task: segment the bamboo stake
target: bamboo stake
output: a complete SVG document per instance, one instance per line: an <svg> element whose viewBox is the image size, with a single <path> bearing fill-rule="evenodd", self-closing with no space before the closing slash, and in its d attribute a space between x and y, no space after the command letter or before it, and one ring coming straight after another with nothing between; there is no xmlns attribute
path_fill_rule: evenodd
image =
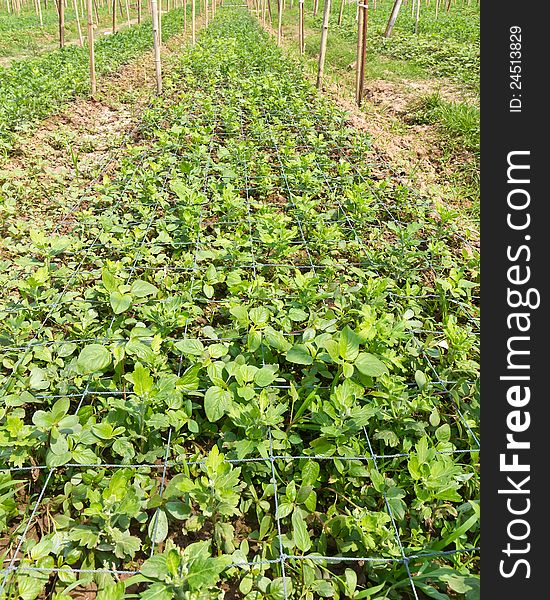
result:
<svg viewBox="0 0 550 600"><path fill-rule="evenodd" d="M141 0L137 0L137 23L140 24L141 22L141 13L142 11Z"/></svg>
<svg viewBox="0 0 550 600"><path fill-rule="evenodd" d="M320 51L318 69L317 80L316 85L319 90L322 86L322 79L323 77L327 43L330 12L331 6L331 0L324 0L324 10L320 46Z"/></svg>
<svg viewBox="0 0 550 600"><path fill-rule="evenodd" d="M419 28L420 8L421 0L417 0L416 12L415 25L415 34L418 34Z"/></svg>
<svg viewBox="0 0 550 600"><path fill-rule="evenodd" d="M360 16L361 26L361 43L360 54L358 57L358 63L360 60L360 65L358 81L358 88L357 92L358 96L358 105L360 106L363 99L365 74L366 52L367 43L368 21L368 0L363 0L361 7L362 11Z"/></svg>
<svg viewBox="0 0 550 600"><path fill-rule="evenodd" d="M163 45L162 44L162 0L157 0L157 8L158 14L157 12L158 24L158 34L159 46Z"/></svg>
<svg viewBox="0 0 550 600"><path fill-rule="evenodd" d="M345 2L347 0L341 0L339 13L338 20L338 25L341 26L342 24L344 10Z"/></svg>
<svg viewBox="0 0 550 600"><path fill-rule="evenodd" d="M60 48L64 48L65 42L64 38L65 20L65 8L63 0L58 0L59 30L59 38Z"/></svg>
<svg viewBox="0 0 550 600"><path fill-rule="evenodd" d="M96 18L96 22L99 26L99 12L97 0L93 0L95 16Z"/></svg>
<svg viewBox="0 0 550 600"><path fill-rule="evenodd" d="M77 4L77 0L73 0L73 8L75 12L75 16L76 20L78 34L80 46L83 47L84 43L83 42L83 38L82 34L80 21L78 8Z"/></svg>
<svg viewBox="0 0 550 600"><path fill-rule="evenodd" d="M270 24L271 29L273 25L272 13L271 6L271 0L267 0L267 5Z"/></svg>
<svg viewBox="0 0 550 600"><path fill-rule="evenodd" d="M356 95L355 93L357 105L360 105L361 99L361 87L360 83L361 79L361 71L362 65L361 65L363 53L362 54L363 32L363 26L364 24L363 19L359 18L358 21L357 49L356 56ZM361 8L358 6L361 4L361 0L358 0L357 8L360 12Z"/></svg>
<svg viewBox="0 0 550 600"><path fill-rule="evenodd" d="M152 23L154 48L154 56L156 79L157 94L162 94L162 78L161 69L160 46L159 18L159 11L157 3L157 0L151 0Z"/></svg>
<svg viewBox="0 0 550 600"><path fill-rule="evenodd" d="M299 0L299 40L300 54L304 54L305 50L304 29L304 0Z"/></svg>
<svg viewBox="0 0 550 600"><path fill-rule="evenodd" d="M192 4L192 44L195 45L196 39L196 0L191 0Z"/></svg>
<svg viewBox="0 0 550 600"><path fill-rule="evenodd" d="M204 0L205 2L205 26L208 26L208 0Z"/></svg>
<svg viewBox="0 0 550 600"><path fill-rule="evenodd" d="M37 0L37 4L38 10L39 15L40 27L43 28L43 16L42 9L41 5L40 0Z"/></svg>
<svg viewBox="0 0 550 600"><path fill-rule="evenodd" d="M386 29L383 36L387 38L391 35L393 27L397 18L402 2L402 0L395 0L391 15L390 16Z"/></svg>
<svg viewBox="0 0 550 600"><path fill-rule="evenodd" d="M96 94L97 89L96 84L95 59L94 52L94 44L93 21L93 5L92 0L87 0L87 36L89 52L89 63L90 79L91 95L93 98Z"/></svg>
<svg viewBox="0 0 550 600"><path fill-rule="evenodd" d="M282 31L282 14L283 4L282 0L277 0L278 4L278 20L277 41L277 45L279 46L281 45Z"/></svg>
<svg viewBox="0 0 550 600"><path fill-rule="evenodd" d="M115 34L116 32L116 0L113 0L112 5L112 34Z"/></svg>
<svg viewBox="0 0 550 600"><path fill-rule="evenodd" d="M125 0L125 8L127 20L128 27L132 26L131 25L130 14L129 9L128 0Z"/></svg>
<svg viewBox="0 0 550 600"><path fill-rule="evenodd" d="M313 11L313 16L316 16L318 11L318 0L314 0Z"/></svg>

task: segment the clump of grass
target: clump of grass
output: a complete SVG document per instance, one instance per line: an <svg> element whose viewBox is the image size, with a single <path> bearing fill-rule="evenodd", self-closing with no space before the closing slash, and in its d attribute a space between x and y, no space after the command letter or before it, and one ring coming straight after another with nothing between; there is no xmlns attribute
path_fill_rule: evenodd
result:
<svg viewBox="0 0 550 600"><path fill-rule="evenodd" d="M478 107L462 102L449 102L443 99L438 91L419 98L413 106L409 114L410 122L418 124L435 124L449 147L455 149L460 147L478 154L480 143L480 113Z"/></svg>

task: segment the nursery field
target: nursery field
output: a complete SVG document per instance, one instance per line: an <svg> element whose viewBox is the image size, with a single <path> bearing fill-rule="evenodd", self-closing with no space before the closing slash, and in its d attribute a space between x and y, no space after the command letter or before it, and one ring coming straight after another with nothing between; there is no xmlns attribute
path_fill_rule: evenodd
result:
<svg viewBox="0 0 550 600"><path fill-rule="evenodd" d="M464 214L442 202L436 203L392 177L381 176L366 133L353 127L345 113L304 78L303 65L281 48L246 9L221 4L212 23L164 64L164 94L145 107L115 166L67 195L55 211L33 201L23 205L24 191L7 185L0 187L0 558L0 599L142 599L147 600L241 598L245 600L396 599L476 600L479 596L479 260L477 229L464 227ZM0 104L0 143L9 155L14 138L78 94L56 74L51 60L74 60L73 78L85 85L85 55L76 47L34 58L30 71L41 72L60 102L53 108L45 85L33 105ZM112 69L151 46L138 26L98 43ZM0 72L0 93L12 86L23 63ZM172 11L166 16L165 35L178 31L182 11Z"/></svg>

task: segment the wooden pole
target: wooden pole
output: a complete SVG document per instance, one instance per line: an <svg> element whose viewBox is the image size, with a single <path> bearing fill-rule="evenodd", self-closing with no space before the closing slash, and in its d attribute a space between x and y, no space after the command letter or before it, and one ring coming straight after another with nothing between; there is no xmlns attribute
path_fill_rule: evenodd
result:
<svg viewBox="0 0 550 600"><path fill-rule="evenodd" d="M157 94L162 94L162 83L161 64L160 51L159 18L158 20L159 14L157 0L151 0L152 24L154 48L154 56L156 79Z"/></svg>
<svg viewBox="0 0 550 600"><path fill-rule="evenodd" d="M116 32L116 0L113 0L112 5L112 33L115 34Z"/></svg>
<svg viewBox="0 0 550 600"><path fill-rule="evenodd" d="M326 50L328 35L329 20L330 16L331 0L324 0L324 10L320 45L320 49L316 87L321 90L326 54Z"/></svg>
<svg viewBox="0 0 550 600"><path fill-rule="evenodd" d="M75 12L75 16L80 46L83 47L83 38L82 34L80 21L78 8L77 4L77 0L73 0L73 8Z"/></svg>
<svg viewBox="0 0 550 600"><path fill-rule="evenodd" d="M196 0L191 0L192 4L192 44L194 45L196 41Z"/></svg>
<svg viewBox="0 0 550 600"><path fill-rule="evenodd" d="M158 34L159 46L163 45L162 44L162 0L157 0L157 6L158 30Z"/></svg>
<svg viewBox="0 0 550 600"><path fill-rule="evenodd" d="M419 27L420 9L421 0L417 0L416 12L415 23L415 34L418 34Z"/></svg>
<svg viewBox="0 0 550 600"><path fill-rule="evenodd" d="M96 18L96 22L99 26L99 12L97 0L93 0L95 16Z"/></svg>
<svg viewBox="0 0 550 600"><path fill-rule="evenodd" d="M270 24L271 29L273 25L272 13L271 4L271 0L267 0L267 5Z"/></svg>
<svg viewBox="0 0 550 600"><path fill-rule="evenodd" d="M338 25L340 26L342 25L344 9L345 4L346 0L341 0L340 5L340 7L338 19Z"/></svg>
<svg viewBox="0 0 550 600"><path fill-rule="evenodd" d="M304 0L299 0L299 38L300 54L304 54L305 50L304 29Z"/></svg>
<svg viewBox="0 0 550 600"><path fill-rule="evenodd" d="M208 0L204 0L205 8L205 26L208 26L209 21L208 16Z"/></svg>
<svg viewBox="0 0 550 600"><path fill-rule="evenodd" d="M357 94L358 105L361 105L363 98L364 89L366 54L367 41L368 23L368 0L363 0L361 4L360 23L361 21L361 34L360 55L358 55L358 63L360 63Z"/></svg>
<svg viewBox="0 0 550 600"><path fill-rule="evenodd" d="M65 22L65 8L63 0L58 0L58 10L59 32L59 40L60 48L63 48L65 44L64 36Z"/></svg>
<svg viewBox="0 0 550 600"><path fill-rule="evenodd" d="M141 22L141 13L142 11L141 0L137 0L137 23L140 24Z"/></svg>
<svg viewBox="0 0 550 600"><path fill-rule="evenodd" d="M384 37L388 38L391 34L401 6L403 0L395 0L391 15L390 16L386 29L384 33Z"/></svg>
<svg viewBox="0 0 550 600"><path fill-rule="evenodd" d="M87 14L87 37L89 52L89 62L91 97L95 97L97 89L96 84L95 59L94 52L94 44L93 21L93 5L92 0L86 0Z"/></svg>
<svg viewBox="0 0 550 600"><path fill-rule="evenodd" d="M43 16L41 4L40 0L37 0L37 4L38 10L39 15L40 27L43 28Z"/></svg>
<svg viewBox="0 0 550 600"><path fill-rule="evenodd" d="M316 16L318 11L318 0L314 0L313 11L313 16Z"/></svg>
<svg viewBox="0 0 550 600"><path fill-rule="evenodd" d="M360 105L361 99L361 90L360 85L361 77L362 59L363 27L364 23L362 18L358 18L357 52L356 53L356 95L355 93L357 105ZM359 12L363 9L360 8L361 0L358 0L357 8Z"/></svg>
<svg viewBox="0 0 550 600"><path fill-rule="evenodd" d="M131 25L130 15L129 8L128 0L125 0L125 8L127 20L127 24L129 28Z"/></svg>
<svg viewBox="0 0 550 600"><path fill-rule="evenodd" d="M282 0L278 0L277 4L278 6L278 20L277 41L277 45L279 46L281 45L282 31L282 11L283 7Z"/></svg>

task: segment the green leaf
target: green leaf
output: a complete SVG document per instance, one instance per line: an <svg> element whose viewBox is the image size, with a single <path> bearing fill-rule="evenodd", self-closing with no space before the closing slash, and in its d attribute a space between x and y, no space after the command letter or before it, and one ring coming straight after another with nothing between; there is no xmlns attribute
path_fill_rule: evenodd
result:
<svg viewBox="0 0 550 600"><path fill-rule="evenodd" d="M263 387L269 386L273 383L276 378L276 373L278 369L278 365L269 365L261 368L254 374L254 381L258 386Z"/></svg>
<svg viewBox="0 0 550 600"><path fill-rule="evenodd" d="M17 577L17 584L19 595L17 596L18 600L36 600L45 586L48 580L49 579L42 577L37 577L35 572L30 575L22 574Z"/></svg>
<svg viewBox="0 0 550 600"><path fill-rule="evenodd" d="M248 314L250 319L256 326L261 327L266 325L269 321L271 314L267 308L263 307L255 307L250 310Z"/></svg>
<svg viewBox="0 0 550 600"><path fill-rule="evenodd" d="M218 386L212 386L207 391L204 398L204 405L206 416L210 422L215 422L221 418L225 414L232 404L232 394L227 390L225 390Z"/></svg>
<svg viewBox="0 0 550 600"><path fill-rule="evenodd" d="M308 315L305 311L298 308L292 308L288 311L288 315L289 319L295 322L302 322L307 320L308 319Z"/></svg>
<svg viewBox="0 0 550 600"><path fill-rule="evenodd" d="M290 347L291 345L280 331L277 331L271 327L266 327L263 331L266 344L271 347L282 352L286 352Z"/></svg>
<svg viewBox="0 0 550 600"><path fill-rule="evenodd" d="M103 346L98 344L90 344L92 345L85 346L80 353L76 364L78 371L82 374L89 374L99 372L105 370L111 363L112 358L109 350Z"/></svg>
<svg viewBox="0 0 550 600"><path fill-rule="evenodd" d="M415 376L415 380L420 390L422 391L426 388L427 384L427 380L426 376L423 371L417 370L416 369Z"/></svg>
<svg viewBox="0 0 550 600"><path fill-rule="evenodd" d="M171 548L166 555L166 567L169 574L174 578L178 573L179 568L182 559L180 554L175 548Z"/></svg>
<svg viewBox="0 0 550 600"><path fill-rule="evenodd" d="M353 569L347 568L344 573L347 591L353 596L357 585L357 573Z"/></svg>
<svg viewBox="0 0 550 600"><path fill-rule="evenodd" d="M97 593L96 600L125 600L125 585L123 581L120 581L113 585L109 585L104 588Z"/></svg>
<svg viewBox="0 0 550 600"><path fill-rule="evenodd" d="M167 557L163 554L157 554L146 560L142 565L140 571L146 577L154 579L164 580L169 573L167 565Z"/></svg>
<svg viewBox="0 0 550 600"><path fill-rule="evenodd" d="M270 582L268 588L268 596L269 600L287 600L287 598L293 597L292 590L292 580L286 576L284 579L281 577L277 577Z"/></svg>
<svg viewBox="0 0 550 600"><path fill-rule="evenodd" d="M307 486L314 486L318 479L320 471L320 467L319 463L311 460L309 460L302 469L302 485Z"/></svg>
<svg viewBox="0 0 550 600"><path fill-rule="evenodd" d="M163 583L155 583L152 585L139 595L141 600L173 600L174 596L172 590Z"/></svg>
<svg viewBox="0 0 550 600"><path fill-rule="evenodd" d="M69 531L69 539L72 541L76 541L80 545L90 549L94 548L98 544L99 538L99 533L87 526L81 525L77 525Z"/></svg>
<svg viewBox="0 0 550 600"><path fill-rule="evenodd" d="M110 293L110 304L115 314L120 314L126 311L130 307L132 300L132 296L118 292L119 291L115 291Z"/></svg>
<svg viewBox="0 0 550 600"><path fill-rule="evenodd" d="M186 355L197 356L201 356L204 352L204 346L200 340L192 339L185 339L176 343L175 346L182 354Z"/></svg>
<svg viewBox="0 0 550 600"><path fill-rule="evenodd" d="M385 364L372 354L368 353L360 353L354 363L357 369L364 375L375 377L388 373L388 369Z"/></svg>
<svg viewBox="0 0 550 600"><path fill-rule="evenodd" d="M153 514L148 527L148 534L150 539L152 543L156 544L161 542L165 540L168 533L168 521L166 513L163 510L159 509Z"/></svg>
<svg viewBox="0 0 550 600"><path fill-rule="evenodd" d="M286 359L290 362L297 364L307 365L311 365L313 363L313 359L308 350L306 346L301 344L297 344L290 348L286 354Z"/></svg>
<svg viewBox="0 0 550 600"><path fill-rule="evenodd" d="M339 354L343 359L352 362L358 357L360 339L358 335L347 326L340 332L339 345Z"/></svg>
<svg viewBox="0 0 550 600"><path fill-rule="evenodd" d="M38 367L33 367L30 372L29 383L30 388L34 390L43 390L48 389L49 383L46 370Z"/></svg>
<svg viewBox="0 0 550 600"><path fill-rule="evenodd" d="M49 431L54 424L54 419L53 414L40 410L33 414L32 418L32 422L39 428L43 430Z"/></svg>
<svg viewBox="0 0 550 600"><path fill-rule="evenodd" d="M158 288L151 284L145 281L139 279L134 281L131 287L131 294L136 297L140 298L148 296L155 295L158 293Z"/></svg>
<svg viewBox="0 0 550 600"><path fill-rule="evenodd" d="M322 597L334 597L334 588L331 582L326 580L322 580L317 580L313 582L312 586L312 590Z"/></svg>
<svg viewBox="0 0 550 600"><path fill-rule="evenodd" d="M150 370L137 363L132 374L132 380L134 388L134 393L139 396L148 396L152 392L154 383L153 379L150 374Z"/></svg>
<svg viewBox="0 0 550 600"><path fill-rule="evenodd" d="M277 513L277 518L282 519L289 515L293 510L295 506L291 503L285 502L280 502L278 505Z"/></svg>
<svg viewBox="0 0 550 600"><path fill-rule="evenodd" d="M128 531L124 532L117 529L113 529L111 535L115 544L114 554L119 558L123 559L128 557L133 558L141 547L141 542L138 537L130 535Z"/></svg>
<svg viewBox="0 0 550 600"><path fill-rule="evenodd" d="M44 537L32 548L30 553L32 559L36 561L49 555L53 550L53 543L51 539Z"/></svg>
<svg viewBox="0 0 550 600"><path fill-rule="evenodd" d="M299 510L294 510L292 515L293 539L295 544L299 550L305 553L311 548L311 541L307 529L307 525L304 518Z"/></svg>
<svg viewBox="0 0 550 600"><path fill-rule="evenodd" d="M439 442L446 442L450 440L451 436L451 430L449 424L445 423L439 427L438 428L435 432L436 437Z"/></svg>
<svg viewBox="0 0 550 600"><path fill-rule="evenodd" d="M115 276L115 275L105 268L102 268L102 281L105 288L108 292L113 292L117 290L119 285L121 284L121 280Z"/></svg>
<svg viewBox="0 0 550 600"><path fill-rule="evenodd" d="M185 554L189 555L187 582L190 591L198 591L207 589L216 585L219 580L220 573L225 570L232 560L231 556L225 555L219 557L213 558L209 556L205 556L205 552L201 548L197 553L193 547L201 542L189 545L185 550ZM198 556L194 557L195 553Z"/></svg>

